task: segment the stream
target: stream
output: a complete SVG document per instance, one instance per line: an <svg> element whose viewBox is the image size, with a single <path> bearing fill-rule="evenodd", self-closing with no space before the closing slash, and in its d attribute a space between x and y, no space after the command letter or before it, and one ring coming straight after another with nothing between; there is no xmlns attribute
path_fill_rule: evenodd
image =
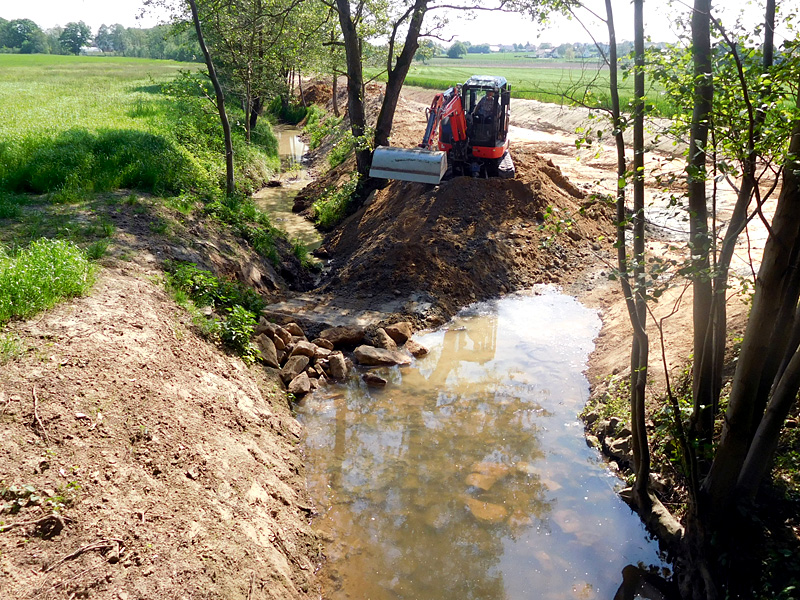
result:
<svg viewBox="0 0 800 600"><path fill-rule="evenodd" d="M666 576L670 569L639 520L614 492L623 483L608 470L599 453L587 446L579 416L590 390L583 372L601 323L597 314L548 286L531 291L468 307L443 328L414 337L431 351L411 366L375 369L390 382L385 389L368 388L360 378L319 390L299 404L298 415L308 434L305 442L310 493L320 514L314 524L326 542L327 561L322 577L325 599L418 600L518 600L611 599L622 582L622 569L632 565Z"/></svg>
<svg viewBox="0 0 800 600"><path fill-rule="evenodd" d="M303 165L303 157L309 147L301 140L302 129L285 125L278 125L273 127L278 143L282 174L279 179L281 185L273 187L266 187L254 194L253 198L257 206L270 214L275 225L287 232L290 240L299 239L310 252L320 246L322 237L311 222L304 217L292 211L295 195L312 180Z"/></svg>

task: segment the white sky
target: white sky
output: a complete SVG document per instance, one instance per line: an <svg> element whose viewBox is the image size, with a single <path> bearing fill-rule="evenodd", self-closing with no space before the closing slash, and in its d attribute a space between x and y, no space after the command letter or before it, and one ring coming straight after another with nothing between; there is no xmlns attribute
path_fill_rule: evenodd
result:
<svg viewBox="0 0 800 600"><path fill-rule="evenodd" d="M159 15L148 14L144 19L136 19L142 8L142 0L0 0L0 16L6 19L29 18L45 29L73 21L83 20L95 33L100 25L119 23L127 27L151 27L159 22ZM447 37L475 43L505 44L530 42L536 44L547 42L557 45L566 42L590 42L590 38L578 23L558 17L542 31L525 16L493 13L480 13L475 19L465 20L459 17L453 18L446 32ZM672 23L676 9L670 9L663 0L644 0L646 33L655 41L675 41ZM617 27L617 38L621 40L632 39L632 10L630 0L614 0L615 20ZM724 8L729 13L750 4L747 0L716 0L717 10ZM595 25L593 29L599 40L607 40L607 33L603 25ZM752 23L760 20L761 9L751 7ZM589 0L590 4L596 6L598 12L604 12L602 0ZM779 4L797 4L796 0L785 2L779 0Z"/></svg>

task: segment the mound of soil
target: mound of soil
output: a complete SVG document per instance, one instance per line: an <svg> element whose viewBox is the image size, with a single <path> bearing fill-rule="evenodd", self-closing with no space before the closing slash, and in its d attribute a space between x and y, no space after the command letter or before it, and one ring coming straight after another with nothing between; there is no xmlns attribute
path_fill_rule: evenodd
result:
<svg viewBox="0 0 800 600"><path fill-rule="evenodd" d="M322 82L315 82L303 90L302 97L303 105L315 104L324 105L332 99L332 87Z"/></svg>
<svg viewBox="0 0 800 600"><path fill-rule="evenodd" d="M320 291L376 303L394 298L414 298L430 304L425 325L437 324L467 304L538 283L567 281L589 262L589 252L602 250L597 241L613 232L609 208L590 199L563 177L559 169L520 145L511 148L518 173L512 180L455 178L436 186L395 181L376 193L372 199L325 240L325 248L332 257L329 276Z"/></svg>

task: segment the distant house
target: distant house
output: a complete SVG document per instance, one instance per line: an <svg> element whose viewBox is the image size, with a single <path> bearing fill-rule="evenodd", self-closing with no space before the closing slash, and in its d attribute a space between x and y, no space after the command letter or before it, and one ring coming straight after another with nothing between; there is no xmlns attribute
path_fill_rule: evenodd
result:
<svg viewBox="0 0 800 600"><path fill-rule="evenodd" d="M535 57L539 59L545 59L560 58L560 55L556 48L548 48L546 49L540 49L535 53Z"/></svg>
<svg viewBox="0 0 800 600"><path fill-rule="evenodd" d="M494 53L496 52L500 52L501 50L501 46L499 45L490 45L490 51Z"/></svg>

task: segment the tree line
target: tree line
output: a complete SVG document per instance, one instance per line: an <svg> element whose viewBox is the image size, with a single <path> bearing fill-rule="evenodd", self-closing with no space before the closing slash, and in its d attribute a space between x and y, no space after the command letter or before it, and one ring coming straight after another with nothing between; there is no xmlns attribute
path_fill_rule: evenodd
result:
<svg viewBox="0 0 800 600"><path fill-rule="evenodd" d="M192 30L175 28L171 25L161 25L145 29L124 26L120 24L101 25L95 33L82 21L69 22L64 26L43 29L30 19L7 20L0 17L0 53L77 55L88 48L104 53L118 56L186 61L201 61L202 57Z"/></svg>

